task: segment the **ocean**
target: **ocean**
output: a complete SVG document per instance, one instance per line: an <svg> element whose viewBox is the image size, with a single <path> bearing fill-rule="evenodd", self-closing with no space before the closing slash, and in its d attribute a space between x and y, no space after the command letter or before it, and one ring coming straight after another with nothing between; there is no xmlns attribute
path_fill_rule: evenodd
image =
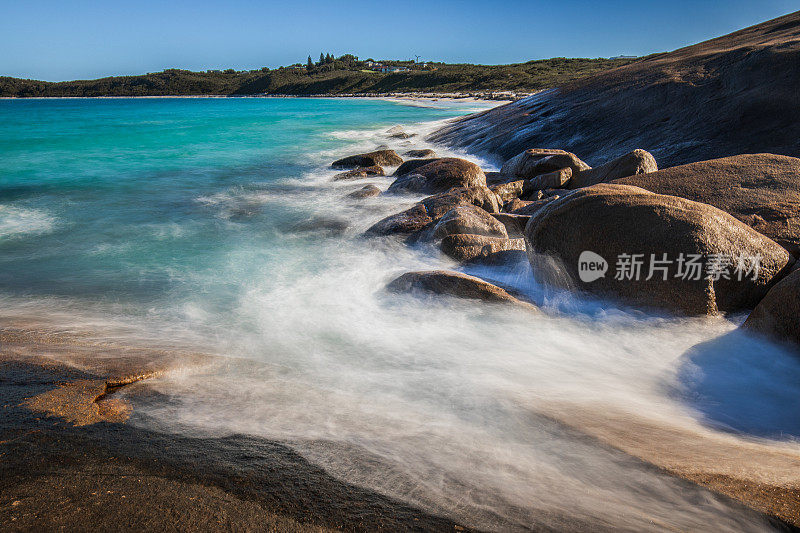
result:
<svg viewBox="0 0 800 533"><path fill-rule="evenodd" d="M448 119L495 105L479 102L361 99L239 98L0 100L0 299L3 321L91 336L105 342L214 356L212 364L192 365L120 391L135 406L130 423L158 431L194 435L251 435L285 443L341 479L486 529L523 529L533 524L557 528L563 516L604 527L700 529L712 521L720 530L763 529L766 525L726 501L650 468L637 457L664 467L681 448L701 450L680 460L724 473L747 466L723 464L714 451L736 449L744 441L791 452L800 434L800 362L785 349L738 332L739 316L692 319L647 314L605 302L584 299L539 282L527 261L491 267L459 267L428 245L409 246L392 238L365 238L362 232L378 220L412 205L419 197L386 195L355 201L346 195L370 182L385 191L392 177L333 182L332 160L387 144L399 152L421 148L470 159L490 171L499 163L426 142L425 136ZM389 294L382 288L402 272L426 269L458 269L516 288L541 308L535 313L452 299ZM399 124L414 137L394 139L385 132ZM638 434L626 449L621 436Z"/></svg>

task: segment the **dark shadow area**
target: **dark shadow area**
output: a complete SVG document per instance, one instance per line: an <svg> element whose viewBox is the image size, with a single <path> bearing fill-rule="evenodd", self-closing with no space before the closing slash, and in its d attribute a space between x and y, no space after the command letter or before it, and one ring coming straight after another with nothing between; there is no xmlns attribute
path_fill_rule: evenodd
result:
<svg viewBox="0 0 800 533"><path fill-rule="evenodd" d="M689 404L703 415L708 424L726 430L754 436L778 439L800 439L800 355L788 348L751 336L740 330L735 330L728 334L695 346L684 355L684 361L679 371L679 379L682 389L678 392Z"/></svg>

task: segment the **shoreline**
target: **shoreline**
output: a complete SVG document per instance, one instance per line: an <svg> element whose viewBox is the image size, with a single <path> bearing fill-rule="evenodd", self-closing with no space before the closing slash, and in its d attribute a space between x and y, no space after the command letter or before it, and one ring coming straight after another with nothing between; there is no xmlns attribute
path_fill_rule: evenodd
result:
<svg viewBox="0 0 800 533"><path fill-rule="evenodd" d="M87 100L110 99L201 99L205 98L218 99L272 98L279 99L285 98L312 99L326 98L331 99L347 98L362 99L415 99L461 101L491 101L496 102L500 105L516 101L543 91L537 91L529 93L519 93L495 91L485 92L443 93L364 93L295 95L287 94L220 95L170 95L92 96L13 97L3 96L0 100Z"/></svg>

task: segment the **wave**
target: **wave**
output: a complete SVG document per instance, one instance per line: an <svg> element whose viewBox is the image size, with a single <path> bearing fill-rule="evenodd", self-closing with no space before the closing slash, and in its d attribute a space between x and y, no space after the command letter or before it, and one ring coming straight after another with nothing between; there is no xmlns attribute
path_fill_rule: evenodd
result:
<svg viewBox="0 0 800 533"><path fill-rule="evenodd" d="M11 205L0 205L0 239L11 239L25 236L42 234L51 232L55 227L58 219L45 211L38 209L18 207Z"/></svg>

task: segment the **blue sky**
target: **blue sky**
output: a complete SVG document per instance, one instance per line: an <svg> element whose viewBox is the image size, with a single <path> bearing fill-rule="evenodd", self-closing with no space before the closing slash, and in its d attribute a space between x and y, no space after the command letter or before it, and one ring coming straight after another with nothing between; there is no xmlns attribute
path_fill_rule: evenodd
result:
<svg viewBox="0 0 800 533"><path fill-rule="evenodd" d="M498 64L559 56L574 57L605 57L617 55L641 55L678 48L800 9L800 0L653 1L549 0L496 2L491 0L401 1L267 1L231 0L224 2L174 0L95 1L67 0L0 0L0 75L51 80L62 80L159 71L171 67L198 70L221 68L249 69L280 66L318 56L320 52L353 53L363 58L409 58L417 54L428 60Z"/></svg>

